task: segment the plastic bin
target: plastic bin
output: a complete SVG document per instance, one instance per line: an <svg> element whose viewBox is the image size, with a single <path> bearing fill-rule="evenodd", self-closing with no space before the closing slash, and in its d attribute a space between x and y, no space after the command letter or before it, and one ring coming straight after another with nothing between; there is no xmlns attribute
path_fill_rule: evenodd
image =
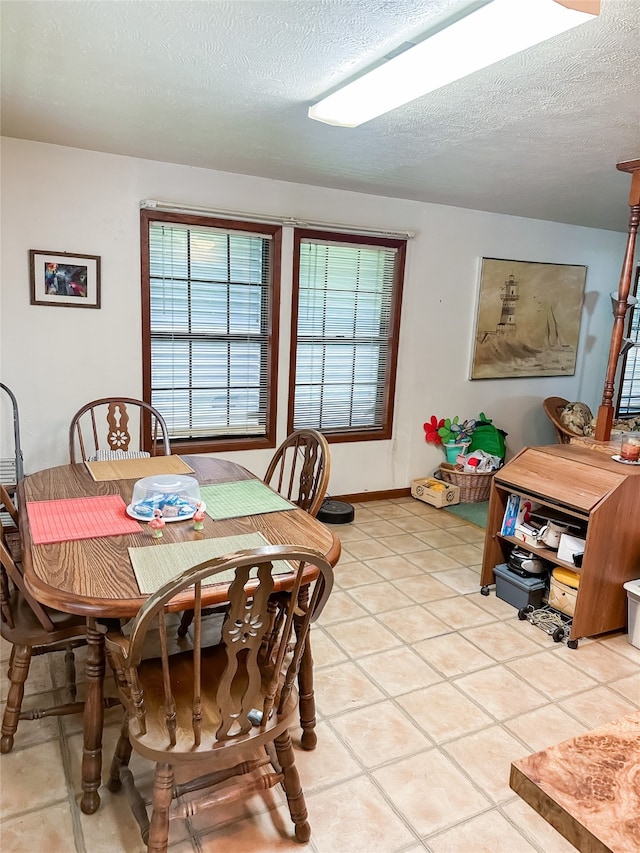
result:
<svg viewBox="0 0 640 853"><path fill-rule="evenodd" d="M544 580L537 577L523 578L511 572L506 564L498 564L494 569L496 584L496 595L519 610L529 606L537 609L542 606L542 600L546 585Z"/></svg>
<svg viewBox="0 0 640 853"><path fill-rule="evenodd" d="M640 650L640 579L628 581L624 584L624 588L627 592L628 608L628 642Z"/></svg>

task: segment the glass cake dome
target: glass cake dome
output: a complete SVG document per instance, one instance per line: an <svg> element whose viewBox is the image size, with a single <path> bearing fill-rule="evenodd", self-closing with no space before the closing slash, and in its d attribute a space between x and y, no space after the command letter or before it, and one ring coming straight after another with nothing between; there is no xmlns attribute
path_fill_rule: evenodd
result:
<svg viewBox="0 0 640 853"><path fill-rule="evenodd" d="M158 509L165 521L191 518L196 511L197 505L201 501L199 483L195 478L187 476L178 476L171 474L146 477L137 481L134 486L131 504L128 508L129 514L140 520L151 520L154 516L154 511Z"/></svg>

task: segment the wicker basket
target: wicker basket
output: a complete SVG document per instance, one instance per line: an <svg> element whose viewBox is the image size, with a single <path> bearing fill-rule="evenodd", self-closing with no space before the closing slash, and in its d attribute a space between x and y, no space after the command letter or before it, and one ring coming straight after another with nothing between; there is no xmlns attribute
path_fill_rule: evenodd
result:
<svg viewBox="0 0 640 853"><path fill-rule="evenodd" d="M440 474L442 479L446 482L459 486L460 490L460 503L468 503L485 501L489 499L492 477L497 472L493 471L484 473L468 472L464 472L457 469L456 466L449 463L441 463L440 468Z"/></svg>

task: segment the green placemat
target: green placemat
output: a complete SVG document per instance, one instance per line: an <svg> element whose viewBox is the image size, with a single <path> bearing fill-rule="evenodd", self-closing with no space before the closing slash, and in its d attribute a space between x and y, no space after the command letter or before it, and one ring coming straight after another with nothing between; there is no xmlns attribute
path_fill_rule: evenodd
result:
<svg viewBox="0 0 640 853"><path fill-rule="evenodd" d="M200 490L201 496L206 505L206 513L216 520L220 520L258 514L268 513L296 509L294 505L273 491L261 481L256 479L202 486Z"/></svg>
<svg viewBox="0 0 640 853"><path fill-rule="evenodd" d="M179 543L156 544L149 546L128 548L130 559L141 594L150 595L191 567L212 558L227 555L243 549L260 548L270 544L260 532ZM229 582L234 578L234 570L218 573L210 583ZM292 572L292 566L283 561L274 562L273 574Z"/></svg>

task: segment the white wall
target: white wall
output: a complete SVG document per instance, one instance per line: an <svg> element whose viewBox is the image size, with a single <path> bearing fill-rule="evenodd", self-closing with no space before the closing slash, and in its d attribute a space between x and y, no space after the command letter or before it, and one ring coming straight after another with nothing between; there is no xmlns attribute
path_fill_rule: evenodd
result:
<svg viewBox="0 0 640 853"><path fill-rule="evenodd" d="M68 424L75 411L86 401L113 393L141 397L141 325L139 237L139 201L149 198L234 210L417 232L408 249L393 441L332 445L331 495L408 487L412 478L431 473L443 458L442 451L424 442L422 425L431 415L471 417L483 410L510 434L507 441L510 455L526 445L552 443L554 435L540 404L549 394L583 400L595 409L600 401L613 319L607 294L618 285L626 234L321 188L4 138L2 142L2 256L0 302L0 374L19 399L26 473L68 461ZM576 373L573 377L472 381L468 379L480 261L484 257L588 265L586 294ZM101 255L102 262L102 309L82 310L30 305L28 258L29 249ZM288 329L291 271L285 256L283 269L280 377L279 438L285 436ZM270 451L227 454L259 474L266 468ZM6 453L7 430L3 419L3 457ZM285 251L291 251L291 233L285 233Z"/></svg>

